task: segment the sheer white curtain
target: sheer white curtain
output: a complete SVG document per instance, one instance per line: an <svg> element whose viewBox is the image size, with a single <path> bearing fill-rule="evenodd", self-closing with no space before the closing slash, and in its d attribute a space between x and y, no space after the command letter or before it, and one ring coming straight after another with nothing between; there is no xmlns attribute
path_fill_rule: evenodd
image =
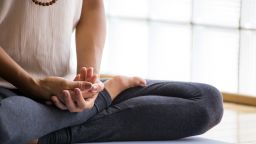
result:
<svg viewBox="0 0 256 144"><path fill-rule="evenodd" d="M239 83L239 92L249 94L256 95L256 30L256 1L254 0L244 0L242 1L241 20L241 27L243 28L240 33L241 38L240 41L241 41L240 48L240 56Z"/></svg>
<svg viewBox="0 0 256 144"><path fill-rule="evenodd" d="M224 91L231 92L239 92L247 94L256 94L256 33L254 29L256 29L256 0L105 0L106 8L108 19L108 30L107 41L104 53L102 68L102 73L130 75L137 75L151 79L162 79L180 81L189 81L209 83Z"/></svg>

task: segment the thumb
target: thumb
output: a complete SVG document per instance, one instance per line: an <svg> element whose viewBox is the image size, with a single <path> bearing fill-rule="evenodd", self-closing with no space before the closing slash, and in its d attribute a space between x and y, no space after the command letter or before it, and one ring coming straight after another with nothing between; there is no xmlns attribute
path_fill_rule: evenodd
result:
<svg viewBox="0 0 256 144"><path fill-rule="evenodd" d="M92 87L92 83L84 81L72 81L68 82L68 87L67 85L68 89L72 89L79 88L81 90L86 90L91 88Z"/></svg>
<svg viewBox="0 0 256 144"><path fill-rule="evenodd" d="M98 83L92 84L91 92L99 92L103 91L104 87L104 84L100 82Z"/></svg>

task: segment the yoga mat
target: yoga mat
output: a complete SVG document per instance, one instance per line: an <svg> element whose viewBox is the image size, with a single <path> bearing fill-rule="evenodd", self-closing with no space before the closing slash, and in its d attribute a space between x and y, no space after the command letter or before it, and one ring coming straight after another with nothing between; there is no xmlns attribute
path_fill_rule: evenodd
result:
<svg viewBox="0 0 256 144"><path fill-rule="evenodd" d="M204 138L196 137L189 137L191 138L186 138L177 140L169 141L137 141L121 142L106 142L88 143L91 144L233 144L231 143L230 143L214 140ZM81 142L80 144L82 144ZM85 144L84 142L83 144Z"/></svg>

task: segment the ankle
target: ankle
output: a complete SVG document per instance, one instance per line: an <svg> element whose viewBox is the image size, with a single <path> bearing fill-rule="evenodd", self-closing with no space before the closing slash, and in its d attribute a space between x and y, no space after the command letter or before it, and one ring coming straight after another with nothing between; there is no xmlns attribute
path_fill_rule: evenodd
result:
<svg viewBox="0 0 256 144"><path fill-rule="evenodd" d="M118 76L117 76L113 77L113 78L109 80L104 83L105 87L105 88L109 93L113 101L123 90L127 89L131 87L140 86L144 86L146 85L146 81L144 79L137 77Z"/></svg>
<svg viewBox="0 0 256 144"><path fill-rule="evenodd" d="M109 80L104 83L104 87L109 94L112 100L113 100L117 97L118 93L117 90L114 89L114 86L112 80Z"/></svg>

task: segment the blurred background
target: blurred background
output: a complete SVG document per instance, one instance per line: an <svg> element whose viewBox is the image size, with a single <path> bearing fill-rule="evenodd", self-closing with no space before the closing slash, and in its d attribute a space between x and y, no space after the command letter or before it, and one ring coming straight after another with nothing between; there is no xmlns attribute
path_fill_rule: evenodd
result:
<svg viewBox="0 0 256 144"><path fill-rule="evenodd" d="M107 38L105 46L101 68L101 73L105 74L116 75L140 76L149 79L168 80L175 81L198 82L210 84L216 87L224 93L224 100L229 101L252 105L256 106L256 0L104 0L107 19ZM73 58L72 67L76 69L75 63L75 58ZM73 36L73 47L75 41ZM75 49L72 53L75 55Z"/></svg>
<svg viewBox="0 0 256 144"><path fill-rule="evenodd" d="M256 40L256 5L256 0L105 0L105 4L108 21L108 32L106 45L103 58L101 72L107 74L136 75L151 79L161 79L179 81L188 81L208 83L213 85L225 92L237 93L251 95L256 95Z"/></svg>
<svg viewBox="0 0 256 144"><path fill-rule="evenodd" d="M120 74L133 76L135 75L150 79L197 82L207 83L213 85L222 91L225 100L224 107L224 115L221 123L203 135L203 137L231 143L248 144L256 144L256 83L256 0L104 0L106 9L107 21L107 39L102 62L101 73L113 75ZM254 105L254 107L250 106L241 105L239 104ZM228 102L234 102L240 104L228 103Z"/></svg>

